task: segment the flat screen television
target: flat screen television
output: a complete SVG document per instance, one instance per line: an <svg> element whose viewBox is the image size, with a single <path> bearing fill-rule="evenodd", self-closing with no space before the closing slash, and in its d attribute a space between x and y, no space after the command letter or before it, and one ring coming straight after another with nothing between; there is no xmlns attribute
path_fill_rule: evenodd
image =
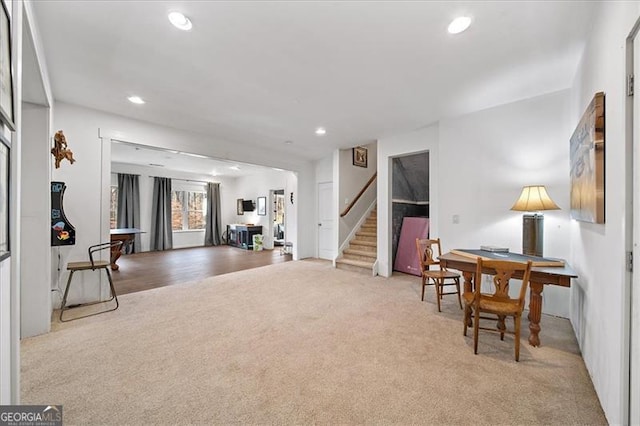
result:
<svg viewBox="0 0 640 426"><path fill-rule="evenodd" d="M242 205L243 203L243 211L248 212L254 211L255 210L255 206L252 200L243 200Z"/></svg>

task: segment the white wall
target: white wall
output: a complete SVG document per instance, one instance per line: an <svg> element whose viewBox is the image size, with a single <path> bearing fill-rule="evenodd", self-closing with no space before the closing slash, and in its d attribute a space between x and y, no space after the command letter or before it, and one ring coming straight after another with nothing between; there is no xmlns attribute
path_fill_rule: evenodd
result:
<svg viewBox="0 0 640 426"><path fill-rule="evenodd" d="M109 240L108 216L103 217L101 209L103 195L108 194L108 187L102 189L102 176L104 164L102 152L103 148L102 142L98 135L98 124L93 116L82 114L72 108L68 108L63 104L56 104L53 131L63 130L67 140L68 148L74 153L75 163L71 164L67 161L61 162L60 168L52 170L52 180L66 182L66 188L63 201L63 207L67 218L76 231L76 244L72 246L63 246L52 248L53 261L58 267L53 269L54 274L52 278L53 285L64 291L68 274L66 264L70 261L87 260L87 248L91 245ZM106 277L93 271L83 271L75 274L68 300L69 304L97 300L106 288ZM59 291L53 301L56 307L60 307L61 295ZM107 219L107 223L101 223L103 219ZM103 255L103 260L108 258Z"/></svg>
<svg viewBox="0 0 640 426"><path fill-rule="evenodd" d="M230 204L226 207L228 218L223 224L223 228L230 224L252 224L263 227L264 248L269 249L274 248L273 243L273 199L270 199L270 191L274 190L283 189L285 198L285 240L289 241L294 229L289 222L294 220L295 214L294 206L290 201L290 193L294 191L294 204L296 196L294 189L296 177L292 172L282 171L267 171L258 174L237 178L235 187L234 198ZM256 205L256 209L251 212L246 212L242 215L237 215L236 199L252 200ZM267 197L267 216L258 216L257 207L257 197Z"/></svg>
<svg viewBox="0 0 640 426"><path fill-rule="evenodd" d="M432 208L438 199L438 125L435 124L413 132L378 140L377 147L377 170L378 174L377 185L378 226L377 230L378 240L378 274L387 277L392 275L392 242L391 235L392 205L391 201L392 195L392 158L398 156L421 152L430 151L430 163L429 174L431 207L430 212L430 230L433 235L438 235L438 215L437 208Z"/></svg>
<svg viewBox="0 0 640 426"><path fill-rule="evenodd" d="M579 276L571 289L572 306L571 319L587 367L608 420L612 424L623 424L626 420L626 386L628 379L628 372L625 366L627 329L625 325L626 308L629 295L627 288L628 277L625 271L625 243L629 230L625 226L627 211L625 203L627 177L633 172L627 167L625 141L625 42L640 14L639 2L608 2L601 5L592 27L590 39L586 47L571 90L571 110L569 122L572 132L596 92L605 91L605 224L594 224L572 221L570 229L571 252L569 260Z"/></svg>
<svg viewBox="0 0 640 426"><path fill-rule="evenodd" d="M0 126L0 130L12 142L11 157L11 201L9 206L10 240L12 256L0 263L0 321L0 404L18 404L20 400L20 284L21 278L20 269L20 238L21 222L20 217L21 183L20 179L21 171L21 136L22 114L20 106L22 101L22 55L23 7L22 2L1 0L6 4L10 21L11 37L13 88L14 122L17 130L11 134L5 125Z"/></svg>
<svg viewBox="0 0 640 426"><path fill-rule="evenodd" d="M319 160L315 164L315 169L316 173L315 178L316 182L329 182L333 181L333 154L331 155Z"/></svg>
<svg viewBox="0 0 640 426"><path fill-rule="evenodd" d="M51 289L50 204L50 171L51 167L49 115L49 108L23 102L22 157L25 165L22 169L21 180L23 191L27 196L22 196L21 215L22 232L20 236L21 240L21 336L26 337L44 333L50 331L51 315Z"/></svg>
<svg viewBox="0 0 640 426"><path fill-rule="evenodd" d="M112 178L112 184L117 186L117 173L123 173L139 175L140 199L140 229L146 233L140 234L141 251L149 251L150 242L151 211L153 191L153 176L176 179L172 182L172 189L197 190L206 190L206 183L188 181L215 182L220 183L220 196L222 232L224 232L225 224L230 221L232 210L235 214L235 192L236 178L218 177L168 170L146 166L118 163L113 162L111 166ZM180 248L200 246L204 246L204 230L191 230L187 231L173 231L173 248Z"/></svg>
<svg viewBox="0 0 640 426"><path fill-rule="evenodd" d="M510 210L525 185L541 184L546 186L551 197L562 209L544 212L544 256L568 259L569 255L569 154L567 115L568 111L568 90L496 107L462 116L441 120L439 128L439 176L440 188L439 197L432 197L431 211L438 210L440 220L439 235L443 242L443 249L472 248L482 245L495 245L507 247L513 252L522 252L522 213ZM545 286L543 294L543 312L568 318L570 307L568 288ZM520 286L511 286L512 294L517 294ZM459 215L459 224L453 224L453 215Z"/></svg>
<svg viewBox="0 0 640 426"><path fill-rule="evenodd" d="M368 159L366 168L353 165L352 149L339 150L338 214L342 213L377 170L377 142L373 142L362 146L367 149L367 153ZM343 217L339 218L339 232L338 247L342 244L377 196L376 181L373 183L354 206L348 214Z"/></svg>
<svg viewBox="0 0 640 426"><path fill-rule="evenodd" d="M486 244L507 246L514 252L520 252L522 247L522 213L509 211L524 185L540 183L547 185L550 194L563 210L547 212L545 216L545 256L569 258L568 202L569 184L568 139L567 134L568 90L443 120L438 124L408 134L378 140L378 245L379 274L387 276L392 272L390 231L391 222L391 157L429 150L430 164L430 234L442 238L444 252L456 248L471 248ZM546 286L543 295L543 313L568 317L570 305L568 288ZM452 224L452 215L459 215L460 224ZM512 286L515 293L518 286Z"/></svg>
<svg viewBox="0 0 640 426"><path fill-rule="evenodd" d="M10 303L9 303L11 294L10 287L11 270L10 263L10 259L6 259L0 263L0 363L0 404L9 404L11 400L11 384L10 386L11 370L11 329L12 321Z"/></svg>
<svg viewBox="0 0 640 426"><path fill-rule="evenodd" d="M291 184L299 201L288 215L289 225L294 227L288 233L294 243L294 259L313 255L314 240L306 235L312 235L313 225L311 221L296 221L297 214L313 217L311 194L314 184L311 162L291 156L284 156L276 152L241 144L218 140L204 135L165 127L64 103L55 103L54 129L63 129L78 162L73 165L67 165L54 172L53 179L67 182L68 187L65 197L65 210L68 218L76 227L77 233L76 246L61 249L62 266L69 260L84 259L86 247L99 241L109 241L108 212L108 189L110 182L109 144L111 139L115 139L138 144L201 154L213 157L276 167L296 171L297 181ZM79 285L70 292L70 303L95 299L100 294L107 294L106 285L97 286L95 275L84 274L79 280ZM54 280L59 282L62 277L60 273Z"/></svg>

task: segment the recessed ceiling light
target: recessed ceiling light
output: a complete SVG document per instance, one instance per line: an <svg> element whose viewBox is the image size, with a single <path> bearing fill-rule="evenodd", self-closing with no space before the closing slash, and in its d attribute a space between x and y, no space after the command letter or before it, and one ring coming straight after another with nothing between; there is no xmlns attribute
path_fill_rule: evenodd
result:
<svg viewBox="0 0 640 426"><path fill-rule="evenodd" d="M240 167L236 165L234 166L230 166L229 169L237 171L240 170Z"/></svg>
<svg viewBox="0 0 640 426"><path fill-rule="evenodd" d="M214 176L218 176L218 174L215 170L211 172L210 175L216 177Z"/></svg>
<svg viewBox="0 0 640 426"><path fill-rule="evenodd" d="M284 141L284 144L290 145L293 144L293 141L289 140L285 140L287 141Z"/></svg>
<svg viewBox="0 0 640 426"><path fill-rule="evenodd" d="M326 129L322 127L318 127L315 131L315 134L318 135L325 135L326 133Z"/></svg>
<svg viewBox="0 0 640 426"><path fill-rule="evenodd" d="M462 32L466 30L470 25L471 21L470 17L461 16L456 18L452 21L448 27L448 32L452 34L457 34Z"/></svg>
<svg viewBox="0 0 640 426"><path fill-rule="evenodd" d="M145 104L145 101L141 98L138 96L131 96L127 98L131 103L138 104Z"/></svg>
<svg viewBox="0 0 640 426"><path fill-rule="evenodd" d="M284 171L284 169L278 168L271 168L274 170L280 172Z"/></svg>
<svg viewBox="0 0 640 426"><path fill-rule="evenodd" d="M187 31L192 29L192 22L183 14L179 12L172 12L167 15L169 20L176 28Z"/></svg>

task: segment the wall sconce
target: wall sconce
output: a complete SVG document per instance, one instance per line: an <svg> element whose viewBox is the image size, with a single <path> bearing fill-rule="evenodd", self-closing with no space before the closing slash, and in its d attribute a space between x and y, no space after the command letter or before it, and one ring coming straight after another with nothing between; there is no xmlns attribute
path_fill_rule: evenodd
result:
<svg viewBox="0 0 640 426"><path fill-rule="evenodd" d="M537 212L547 210L556 210L560 209L549 196L544 185L535 185L535 186L524 186L518 199L511 209L515 211L535 212L532 214L527 214L523 215L523 236L522 238L523 244L522 254L543 257L543 236L544 216Z"/></svg>

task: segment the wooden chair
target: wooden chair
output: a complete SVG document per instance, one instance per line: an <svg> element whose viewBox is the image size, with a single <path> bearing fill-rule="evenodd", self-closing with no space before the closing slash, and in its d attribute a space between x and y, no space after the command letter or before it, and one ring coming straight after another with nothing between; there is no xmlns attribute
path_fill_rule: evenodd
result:
<svg viewBox="0 0 640 426"><path fill-rule="evenodd" d="M104 243L93 245L88 248L89 261L71 262L67 263L67 268L70 272L64 294L60 311L60 321L65 322L115 310L119 307L119 304L109 269L112 260L94 260L94 254L99 251L107 249L110 254L112 250L117 250L121 249L123 241L114 241L112 242ZM103 268L106 272L109 283L111 294L111 298L105 301L99 301L79 304L68 306L66 304L71 282L75 272L87 270L91 270L100 272ZM64 312L79 307L109 302L115 300L115 308L105 310L90 314L69 319L63 319Z"/></svg>
<svg viewBox="0 0 640 426"><path fill-rule="evenodd" d="M422 279L422 291L421 300L424 301L425 286L431 283L435 285L438 310L441 313L441 300L443 295L457 294L460 307L462 310L462 305L460 297L460 275L456 273L448 271L442 267L437 259L441 254L441 249L440 238L436 239L416 239L416 245ZM444 286L455 286L457 291L444 292ZM437 269L431 269L432 266L437 266ZM433 252L435 247L438 252Z"/></svg>
<svg viewBox="0 0 640 426"><path fill-rule="evenodd" d="M478 335L480 329L498 333L503 341L505 333L513 334L515 339L515 360L519 362L521 318L525 303L525 297L529 282L532 262L523 263L504 260L484 260L478 257L474 283L474 291L462 294L465 303L464 314L464 333L466 337L467 329L471 324L471 318L473 314L474 340L474 353L477 354L478 348ZM490 270L493 276L494 294L481 293L481 288L483 270ZM508 296L509 283L514 275L523 278L518 298L514 299ZM482 317L483 313L497 315L497 328L480 327L480 319L496 319L492 317ZM514 320L514 331L506 330L505 316L512 316Z"/></svg>

